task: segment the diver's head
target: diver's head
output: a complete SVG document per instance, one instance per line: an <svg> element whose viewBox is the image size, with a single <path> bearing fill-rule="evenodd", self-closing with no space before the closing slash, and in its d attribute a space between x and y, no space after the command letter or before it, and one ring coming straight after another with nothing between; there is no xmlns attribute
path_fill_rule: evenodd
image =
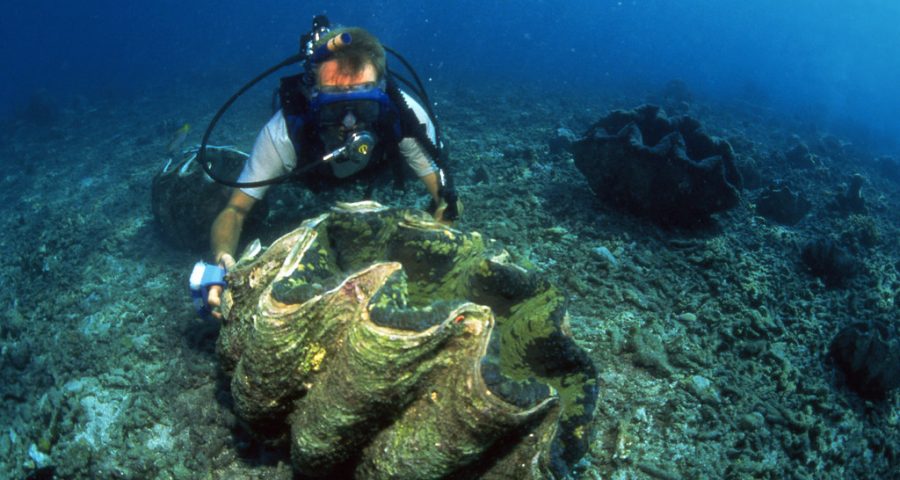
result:
<svg viewBox="0 0 900 480"><path fill-rule="evenodd" d="M334 38L349 34L352 41L348 44L334 50L327 59L315 66L317 85L336 86L348 86L370 82L377 82L384 79L386 72L386 60L384 48L375 36L363 29L355 27L334 29L320 39L317 45L323 45Z"/></svg>
<svg viewBox="0 0 900 480"><path fill-rule="evenodd" d="M334 38L345 39L335 48L329 48L330 53L315 64L316 84L311 93L310 105L320 138L326 150L325 160L330 162L337 176L346 176L360 170L367 165L378 138L374 133L376 124L385 112L390 111L390 101L385 91L385 76L386 66L384 49L374 36L360 28L342 28L333 30L321 38L317 45L325 45Z"/></svg>

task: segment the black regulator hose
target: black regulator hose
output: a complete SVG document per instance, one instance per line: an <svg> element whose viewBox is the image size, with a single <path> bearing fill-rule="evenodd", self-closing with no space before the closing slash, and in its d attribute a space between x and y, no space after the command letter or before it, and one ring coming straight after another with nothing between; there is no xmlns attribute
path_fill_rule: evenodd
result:
<svg viewBox="0 0 900 480"><path fill-rule="evenodd" d="M209 137L220 119L238 98L261 81L279 69L307 60L307 54L299 53L288 58L264 71L246 84L230 97L219 109L210 122L202 138L196 160L207 175L216 182L232 188L252 188L273 185L292 179L319 166L324 160L317 161L303 167L274 178L252 182L239 182L222 178L213 172L212 163L206 160L206 153ZM411 73L414 83L390 70L390 74L399 79L423 100L423 105L435 128L436 146L439 152L446 154L443 147L442 132L432 108L432 104L420 79L410 64L397 51L385 46L385 50L395 56L404 66Z"/></svg>
<svg viewBox="0 0 900 480"><path fill-rule="evenodd" d="M392 71L391 74L393 75L414 91L423 101L426 112L433 122L435 129L437 142L436 143L439 149L442 148L443 141L441 128L432 107L432 103L425 88L415 70L402 55L393 49L386 46L382 46L386 51L390 53L402 63L406 69L412 76L415 84L419 88L414 88L411 82L396 73Z"/></svg>
<svg viewBox="0 0 900 480"><path fill-rule="evenodd" d="M285 181L297 174L299 172L293 172L270 179L254 182L237 182L222 178L213 173L212 164L206 161L206 151L209 138L218 121L236 100L248 90L279 69L299 62L305 59L305 55L299 54L290 57L260 74L242 87L225 102L216 113L210 122L202 138L199 150L196 159L209 177L218 183L235 188L250 188L270 185Z"/></svg>

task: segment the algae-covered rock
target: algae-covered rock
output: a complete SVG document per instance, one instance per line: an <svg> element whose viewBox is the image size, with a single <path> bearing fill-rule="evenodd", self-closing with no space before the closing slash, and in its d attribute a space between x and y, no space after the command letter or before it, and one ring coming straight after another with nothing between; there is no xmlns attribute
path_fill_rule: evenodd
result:
<svg viewBox="0 0 900 480"><path fill-rule="evenodd" d="M262 435L290 441L294 468L303 476L327 478L563 478L588 449L597 390L594 366L566 332L566 298L536 274L510 263L506 253L477 233L463 233L435 223L424 212L387 208L372 202L339 205L330 213L307 221L254 257L243 257L229 274L218 349L223 366L230 375L236 413Z"/></svg>

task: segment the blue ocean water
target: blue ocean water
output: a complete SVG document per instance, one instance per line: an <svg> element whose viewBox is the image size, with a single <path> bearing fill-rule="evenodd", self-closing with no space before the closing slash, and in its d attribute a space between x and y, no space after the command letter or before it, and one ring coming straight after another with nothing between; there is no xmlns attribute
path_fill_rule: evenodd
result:
<svg viewBox="0 0 900 480"><path fill-rule="evenodd" d="M194 81L224 79L235 84L294 52L314 13L326 12L336 23L365 26L417 64L423 76L446 82L470 84L491 81L513 84L544 84L555 89L624 85L653 89L675 78L685 81L695 94L727 99L744 98L783 110L786 115L805 115L815 124L854 132L884 147L900 134L900 56L896 55L900 39L900 4L887 0L863 0L855 2L802 0L787 2L764 0L750 2L706 0L544 1L540 0L427 2L406 0L395 1L337 2L166 0L142 3L95 0L73 3L13 0L5 3L0 21L1 59L4 73L0 78L0 116L12 116L36 91L63 103L76 97L133 96L182 78Z"/></svg>

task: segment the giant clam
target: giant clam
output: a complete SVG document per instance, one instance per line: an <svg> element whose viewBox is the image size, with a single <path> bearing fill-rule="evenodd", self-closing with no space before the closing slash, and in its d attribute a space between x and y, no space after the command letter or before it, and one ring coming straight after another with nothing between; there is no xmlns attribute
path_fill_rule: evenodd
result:
<svg viewBox="0 0 900 480"><path fill-rule="evenodd" d="M584 175L595 195L608 204L662 224L691 227L708 223L712 215L732 208L738 204L743 181L735 162L735 155L728 141L707 135L697 120L687 116L667 117L658 106L644 105L632 110L616 110L602 118L588 129L583 138L573 143L572 150L576 166Z"/></svg>
<svg viewBox="0 0 900 480"><path fill-rule="evenodd" d="M253 249L230 271L223 309L224 319L217 347L221 361L230 378L235 411L261 437L290 442L293 467L301 476L326 478L564 478L588 448L597 393L595 367L566 331L566 298L537 274L511 263L507 252L477 233L464 233L433 222L423 211L388 208L374 202L339 204L331 212L309 220L265 249Z"/></svg>
<svg viewBox="0 0 900 480"><path fill-rule="evenodd" d="M211 224L226 205L232 192L231 188L215 182L206 174L197 161L199 146L194 146L183 151L178 159L169 158L153 179L151 189L151 206L155 225L162 238L176 248L194 251L203 251L209 247ZM209 145L205 157L213 164L217 174L228 179L236 179L249 155L230 147ZM245 231L251 233L262 224L268 212L267 202L263 199L256 205L245 226Z"/></svg>

